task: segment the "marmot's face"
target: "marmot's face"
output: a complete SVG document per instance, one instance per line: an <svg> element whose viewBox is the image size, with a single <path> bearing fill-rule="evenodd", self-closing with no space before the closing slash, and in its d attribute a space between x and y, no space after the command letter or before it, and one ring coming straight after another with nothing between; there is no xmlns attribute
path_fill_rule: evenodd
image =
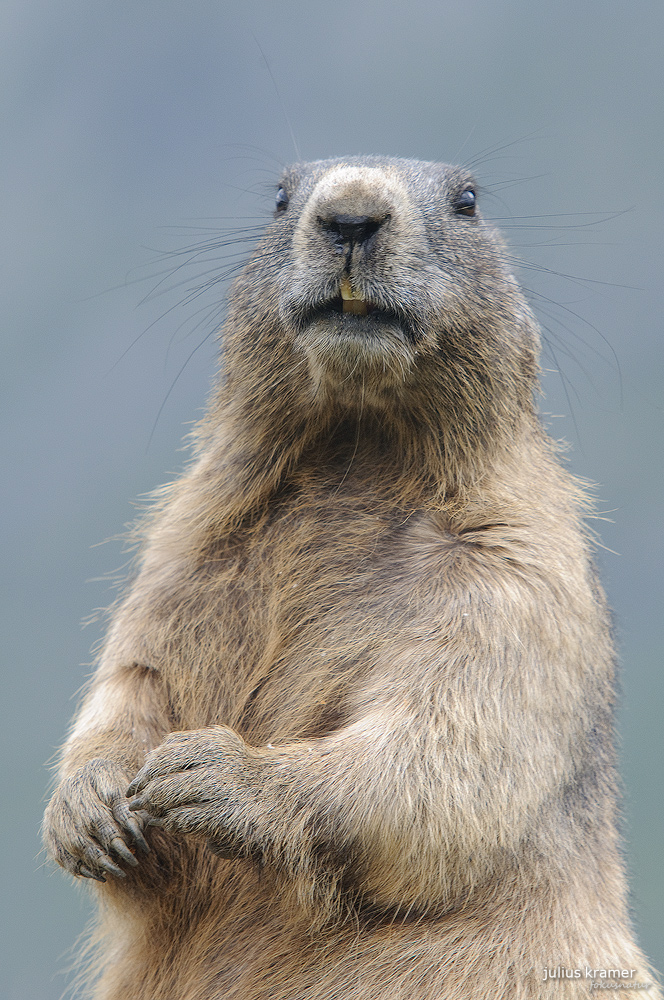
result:
<svg viewBox="0 0 664 1000"><path fill-rule="evenodd" d="M353 396L359 386L375 400L404 386L412 378L440 381L442 364L468 375L473 365L496 370L522 349L534 350L530 313L505 263L501 240L478 213L475 181L470 174L446 165L373 157L357 157L297 165L285 173L278 186L275 217L257 251L251 281L258 280L249 310L255 315L267 302L294 354L305 357L314 394Z"/></svg>

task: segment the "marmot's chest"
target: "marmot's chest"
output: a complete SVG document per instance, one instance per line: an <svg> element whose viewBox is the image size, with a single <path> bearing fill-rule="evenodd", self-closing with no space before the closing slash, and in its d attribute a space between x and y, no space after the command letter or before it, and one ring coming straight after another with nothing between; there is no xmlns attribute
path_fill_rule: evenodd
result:
<svg viewBox="0 0 664 1000"><path fill-rule="evenodd" d="M282 509L254 539L245 573L255 574L255 598L264 611L255 618L264 628L246 648L247 658L237 659L235 669L248 671L252 681L235 689L245 698L250 687L251 697L237 708L234 723L249 741L275 741L317 735L343 724L350 695L375 669L408 635L419 636L436 630L441 602L452 600L459 585L454 568L458 560L459 543L439 529L428 515L395 513L343 497L327 512L301 503Z"/></svg>
<svg viewBox="0 0 664 1000"><path fill-rule="evenodd" d="M441 530L428 514L391 508L374 498L357 498L331 494L324 504L299 498L278 512L265 529L259 546L253 546L252 559L257 557L264 563L260 575L269 588L273 605L292 628L337 631L343 627L355 635L360 622L379 620L385 628L391 623L397 627L428 590L434 576L444 576L447 562L456 545L452 536Z"/></svg>

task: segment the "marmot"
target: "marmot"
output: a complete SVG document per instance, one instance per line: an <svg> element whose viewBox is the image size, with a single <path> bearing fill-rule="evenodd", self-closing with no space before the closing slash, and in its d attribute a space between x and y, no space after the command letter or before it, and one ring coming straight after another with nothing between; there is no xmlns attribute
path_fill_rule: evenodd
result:
<svg viewBox="0 0 664 1000"><path fill-rule="evenodd" d="M392 158L354 157L295 165L278 183L275 215L230 292L218 385L195 437L195 456L185 475L162 491L144 525L136 576L115 610L100 662L62 754L59 784L45 815L48 852L70 873L98 881L101 907L94 998L143 1000L388 1000L478 1000L582 996L612 977L633 987L653 980L630 927L619 835L614 740L614 655L605 600L593 570L584 487L564 470L536 414L538 327L510 269L503 241L478 212L475 180L459 167Z"/></svg>

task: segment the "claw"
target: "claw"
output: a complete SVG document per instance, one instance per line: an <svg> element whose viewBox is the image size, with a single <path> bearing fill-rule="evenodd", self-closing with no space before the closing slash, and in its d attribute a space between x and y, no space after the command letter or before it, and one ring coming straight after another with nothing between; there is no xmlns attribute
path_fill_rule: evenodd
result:
<svg viewBox="0 0 664 1000"><path fill-rule="evenodd" d="M140 780L140 772L138 773L129 785L127 789L125 794L128 798L134 795L137 791L139 786L142 782Z"/></svg>
<svg viewBox="0 0 664 1000"><path fill-rule="evenodd" d="M121 838L117 837L111 840L110 846L116 855L117 855L126 863L135 868L139 863L138 861Z"/></svg>
<svg viewBox="0 0 664 1000"><path fill-rule="evenodd" d="M142 833L139 823L134 817L129 819L125 820L125 825L131 834L137 849L146 854L150 852L150 847Z"/></svg>
<svg viewBox="0 0 664 1000"><path fill-rule="evenodd" d="M80 866L78 873L81 877L89 878L104 883L106 882L106 879L102 876L92 871L84 866Z"/></svg>
<svg viewBox="0 0 664 1000"><path fill-rule="evenodd" d="M109 873L122 878L126 878L126 873L119 867L111 861L111 859L104 855L96 859L97 865Z"/></svg>

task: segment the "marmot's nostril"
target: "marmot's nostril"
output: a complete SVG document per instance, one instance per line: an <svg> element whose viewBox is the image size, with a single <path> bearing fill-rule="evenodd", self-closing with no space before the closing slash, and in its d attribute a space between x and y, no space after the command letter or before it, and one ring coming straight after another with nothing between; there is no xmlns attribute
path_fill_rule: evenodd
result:
<svg viewBox="0 0 664 1000"><path fill-rule="evenodd" d="M370 240L389 217L389 214L380 217L370 216L358 216L338 214L328 217L318 217L318 223L322 230L337 244L362 245Z"/></svg>

